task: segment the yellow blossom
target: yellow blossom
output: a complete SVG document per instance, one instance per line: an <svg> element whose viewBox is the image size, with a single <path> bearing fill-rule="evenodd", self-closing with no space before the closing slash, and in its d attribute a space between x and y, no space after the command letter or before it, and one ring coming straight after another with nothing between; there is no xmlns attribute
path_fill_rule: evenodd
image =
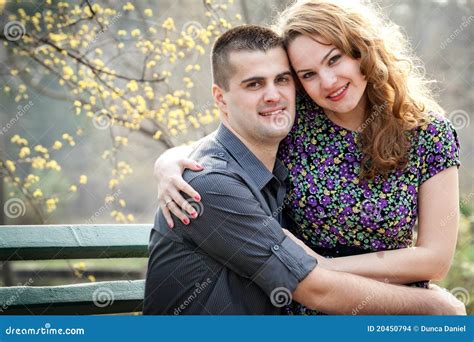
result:
<svg viewBox="0 0 474 342"><path fill-rule="evenodd" d="M62 170L61 169L61 167L55 160L51 160L46 163L46 168L52 169L58 171Z"/></svg>
<svg viewBox="0 0 474 342"><path fill-rule="evenodd" d="M133 4L129 2L127 4L123 6L123 10L126 11L133 11L135 8Z"/></svg>
<svg viewBox="0 0 474 342"><path fill-rule="evenodd" d="M29 155L30 155L30 149L27 147L23 147L20 149L19 156L20 158L24 158Z"/></svg>
<svg viewBox="0 0 474 342"><path fill-rule="evenodd" d="M16 168L14 162L10 160L6 160L5 165L6 163L7 170L8 168L11 172L15 172Z"/></svg>
<svg viewBox="0 0 474 342"><path fill-rule="evenodd" d="M138 90L138 85L136 81L134 80L132 80L128 82L127 87L130 91L134 92Z"/></svg>
<svg viewBox="0 0 474 342"><path fill-rule="evenodd" d="M40 189L36 189L33 193L33 197L35 198L39 198L43 197L43 194L41 190Z"/></svg>
<svg viewBox="0 0 474 342"><path fill-rule="evenodd" d="M132 37L136 37L140 36L140 32L141 33L139 29L134 29L133 31L132 29L131 35Z"/></svg>
<svg viewBox="0 0 474 342"><path fill-rule="evenodd" d="M31 164L33 168L38 169L44 169L46 162L46 160L44 158L40 157L34 157L33 159L32 157L32 162Z"/></svg>
<svg viewBox="0 0 474 342"><path fill-rule="evenodd" d="M64 79L68 80L73 76L74 72L72 68L68 66L64 66L66 67L63 67L63 75Z"/></svg>
<svg viewBox="0 0 474 342"><path fill-rule="evenodd" d="M117 186L115 185L118 185L118 180L116 179L112 179L110 180L108 185L111 190L113 188Z"/></svg>
<svg viewBox="0 0 474 342"><path fill-rule="evenodd" d="M87 184L88 179L86 175L81 175L79 181L80 184Z"/></svg>
<svg viewBox="0 0 474 342"><path fill-rule="evenodd" d="M151 17L153 15L153 11L150 9L145 9L144 12L145 16Z"/></svg>
<svg viewBox="0 0 474 342"><path fill-rule="evenodd" d="M59 141L55 141L52 147L54 150L58 150L62 148L62 143Z"/></svg>
<svg viewBox="0 0 474 342"><path fill-rule="evenodd" d="M126 36L127 32L128 31L122 30L120 30L117 32L118 36Z"/></svg>
<svg viewBox="0 0 474 342"><path fill-rule="evenodd" d="M76 192L77 190L77 186L75 185L71 185L69 189L70 192Z"/></svg>
<svg viewBox="0 0 474 342"><path fill-rule="evenodd" d="M56 198L51 198L46 201L47 208L47 212L50 213L57 209L56 203L57 204L59 200L55 197Z"/></svg>
<svg viewBox="0 0 474 342"><path fill-rule="evenodd" d="M67 35L63 33L56 34L54 33L49 33L49 38L54 42L60 42L64 40L68 39L68 35Z"/></svg>
<svg viewBox="0 0 474 342"><path fill-rule="evenodd" d="M175 30L175 27L173 18L170 17L166 19L163 24L162 27L168 30Z"/></svg>

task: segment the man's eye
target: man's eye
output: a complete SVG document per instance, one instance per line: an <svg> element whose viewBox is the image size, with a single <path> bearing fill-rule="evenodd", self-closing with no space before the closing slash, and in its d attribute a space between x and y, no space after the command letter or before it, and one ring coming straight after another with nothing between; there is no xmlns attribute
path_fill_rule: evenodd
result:
<svg viewBox="0 0 474 342"><path fill-rule="evenodd" d="M277 83L287 83L291 80L290 79L289 77L282 77L278 79L277 78Z"/></svg>
<svg viewBox="0 0 474 342"><path fill-rule="evenodd" d="M258 88L260 85L260 83L258 82L252 82L247 84L247 88L251 88L250 89L254 88Z"/></svg>
<svg viewBox="0 0 474 342"><path fill-rule="evenodd" d="M342 56L339 54L334 56L329 60L328 64L331 65L338 61Z"/></svg>

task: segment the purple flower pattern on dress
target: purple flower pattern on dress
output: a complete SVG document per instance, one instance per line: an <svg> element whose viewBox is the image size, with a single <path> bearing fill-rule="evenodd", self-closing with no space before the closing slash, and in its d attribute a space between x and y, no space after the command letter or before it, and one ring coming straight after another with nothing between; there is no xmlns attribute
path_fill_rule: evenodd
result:
<svg viewBox="0 0 474 342"><path fill-rule="evenodd" d="M430 113L428 123L409 132L411 147L408 164L405 170L394 171L385 179L378 177L369 181L359 179L360 165L362 156L358 143L359 132L347 130L335 124L327 118L323 111L309 99L298 96L297 103L297 117L291 132L280 145L279 157L289 169L289 192L295 196L286 210L298 228L294 233L308 245L316 249L321 248L337 249L342 246L349 246L367 252L404 248L413 245L413 228L417 220L417 204L418 190L422 183L439 172L452 166L459 166L459 143L456 132L451 124L446 118ZM299 314L311 313L302 306L285 313Z"/></svg>

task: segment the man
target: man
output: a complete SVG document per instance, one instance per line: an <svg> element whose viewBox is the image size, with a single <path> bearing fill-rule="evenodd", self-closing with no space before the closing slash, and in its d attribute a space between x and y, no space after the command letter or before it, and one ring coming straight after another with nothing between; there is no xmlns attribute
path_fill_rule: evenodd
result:
<svg viewBox="0 0 474 342"><path fill-rule="evenodd" d="M202 140L191 156L206 168L198 172L185 171L183 178L202 195L199 217L192 221L178 222L171 231L160 209L157 215L150 239L150 256L145 291L144 314L280 314L281 307L294 300L310 308L333 314L350 314L356 307L359 313L384 314L463 314L463 306L452 297L443 296L439 291L430 291L386 284L354 275L326 270L318 265L310 251L282 229L281 208L285 193L286 168L275 158L279 143L288 133L294 121L295 86L288 60L281 39L272 31L261 27L248 25L235 28L222 35L216 42L212 50L213 96L220 110L221 124L216 133Z"/></svg>

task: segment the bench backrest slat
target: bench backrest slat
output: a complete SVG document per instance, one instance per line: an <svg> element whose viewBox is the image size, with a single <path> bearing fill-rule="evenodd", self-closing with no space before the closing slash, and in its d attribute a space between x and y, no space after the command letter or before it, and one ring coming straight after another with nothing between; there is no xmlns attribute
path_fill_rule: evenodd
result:
<svg viewBox="0 0 474 342"><path fill-rule="evenodd" d="M48 226L0 226L0 261L21 260L67 259L110 258L121 258L146 257L148 253L148 243L151 225L50 225Z"/></svg>

